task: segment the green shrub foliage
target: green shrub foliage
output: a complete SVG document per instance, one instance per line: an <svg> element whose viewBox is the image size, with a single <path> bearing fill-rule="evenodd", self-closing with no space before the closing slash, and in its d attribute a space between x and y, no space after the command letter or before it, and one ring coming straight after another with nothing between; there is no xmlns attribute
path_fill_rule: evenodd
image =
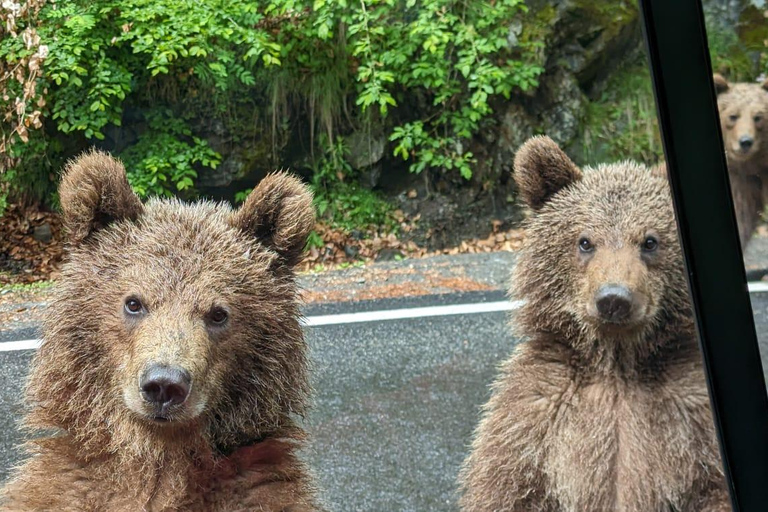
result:
<svg viewBox="0 0 768 512"><path fill-rule="evenodd" d="M201 135L212 119L220 120L234 136L249 130L267 141L274 165L279 165L287 135L299 125L307 126L317 156L325 167L339 136L375 125L391 140L390 151L406 160L414 173L429 168L471 176L474 156L464 148L492 111L492 99L536 87L539 72L526 45L507 46L508 24L525 10L522 0L483 2L446 0L277 1L209 0L190 2L179 0L11 0L12 7L4 12L0 32L0 112L3 116L0 173L4 193L43 199L64 159L108 137L110 127L121 126L128 108L144 116L143 131L120 155L129 165L131 183L141 195L194 194L196 173L205 167L214 168L222 158Z"/></svg>
<svg viewBox="0 0 768 512"><path fill-rule="evenodd" d="M7 199L54 202L55 177L65 161L93 144L105 144L127 163L130 182L140 195L196 196L199 172L218 167L229 148L248 148L250 163L267 169L283 167L300 142L312 157L299 165L312 171L319 211L333 223L343 227L386 223L387 206L379 197L360 187L345 155L347 135L363 132L388 141L388 151L416 174L428 170L471 178L475 163L471 141L480 131L492 129L493 107L512 95L537 88L544 42L510 36L510 25L526 21L524 0L279 0L264 2L245 0L7 0L0 11L0 213ZM660 156L646 74L635 68L621 75L624 86L593 101L585 128L585 157L621 156L654 160ZM764 19L761 10L746 10L739 34L712 26L713 66L733 79L750 80L766 68ZM129 123L135 133L123 144L111 140L116 128ZM612 137L616 130L627 132L621 137ZM645 91L639 100L634 90Z"/></svg>

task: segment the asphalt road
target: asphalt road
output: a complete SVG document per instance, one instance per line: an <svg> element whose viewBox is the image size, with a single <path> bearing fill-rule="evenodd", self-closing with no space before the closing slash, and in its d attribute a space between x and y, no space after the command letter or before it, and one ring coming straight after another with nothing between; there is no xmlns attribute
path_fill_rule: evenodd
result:
<svg viewBox="0 0 768 512"><path fill-rule="evenodd" d="M386 320L307 327L307 338L312 351L316 405L307 425L314 438L313 448L305 452L317 474L328 509L338 511L456 511L455 478L469 442L481 406L489 396L488 386L495 374L497 364L511 352L515 342L506 329L507 312L492 312ZM0 481L19 456L12 448L19 440L14 424L19 412L17 402L32 350L0 352ZM430 297L371 301L310 307L305 313L310 316L452 304L488 303L505 299L500 292L477 292ZM756 323L764 347L768 348L768 294L752 294Z"/></svg>

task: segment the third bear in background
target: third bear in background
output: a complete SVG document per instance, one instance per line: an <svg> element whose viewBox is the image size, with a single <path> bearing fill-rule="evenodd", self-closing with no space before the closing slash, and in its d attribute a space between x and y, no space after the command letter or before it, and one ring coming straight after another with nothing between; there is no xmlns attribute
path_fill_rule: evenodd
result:
<svg viewBox="0 0 768 512"><path fill-rule="evenodd" d="M768 121L768 81L761 83L730 83L719 74L714 74L714 82L718 97L718 105L725 148L727 156L731 186L742 248L745 248L755 229L765 206L768 187L768 132L765 128Z"/></svg>

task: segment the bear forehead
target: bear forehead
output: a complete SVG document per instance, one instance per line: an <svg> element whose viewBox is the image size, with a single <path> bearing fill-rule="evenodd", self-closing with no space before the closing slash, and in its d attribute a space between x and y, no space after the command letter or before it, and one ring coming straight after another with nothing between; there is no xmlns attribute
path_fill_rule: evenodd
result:
<svg viewBox="0 0 768 512"><path fill-rule="evenodd" d="M166 200L154 199L147 203L143 212L135 224L128 224L129 241L150 251L154 245L162 253L182 251L200 254L224 255L233 253L241 253L247 250L252 242L244 233L228 224L233 211L227 204L204 201L196 203L186 204L176 200Z"/></svg>
<svg viewBox="0 0 768 512"><path fill-rule="evenodd" d="M171 276L177 274L202 278L201 274L216 275L227 280L255 272L261 274L271 265L276 255L262 246L253 238L229 224L232 210L228 205L210 202L186 204L176 200L155 199L147 202L141 215L135 222L121 221L97 233L93 244L82 248L76 248L71 259L74 264L89 262L97 267L108 269L110 274L123 274L127 268L144 268L147 274Z"/></svg>
<svg viewBox="0 0 768 512"><path fill-rule="evenodd" d="M601 166L596 168L584 168L583 178L557 194L542 213L547 213L538 220L545 223L557 220L574 228L597 230L616 227L635 230L653 229L666 230L674 226L674 213L668 188L664 178L654 176L646 167L628 162L619 164Z"/></svg>
<svg viewBox="0 0 768 512"><path fill-rule="evenodd" d="M732 85L726 92L722 93L718 96L718 102L722 108L743 108L752 105L763 107L768 103L768 92L759 84L740 83Z"/></svg>
<svg viewBox="0 0 768 512"><path fill-rule="evenodd" d="M587 167L583 171L583 178L567 189L566 193L573 204L583 206L589 209L608 209L615 214L636 209L652 209L667 211L671 209L671 198L668 191L668 187L664 179L653 175L647 168L630 162L620 164L604 165L594 168Z"/></svg>

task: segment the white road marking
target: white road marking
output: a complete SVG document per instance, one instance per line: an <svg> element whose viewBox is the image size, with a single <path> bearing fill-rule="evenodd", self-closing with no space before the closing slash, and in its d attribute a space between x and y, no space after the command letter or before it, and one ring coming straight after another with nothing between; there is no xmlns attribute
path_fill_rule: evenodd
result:
<svg viewBox="0 0 768 512"><path fill-rule="evenodd" d="M757 293L768 292L768 282L758 281L754 282L748 282L748 289L750 293Z"/></svg>
<svg viewBox="0 0 768 512"><path fill-rule="evenodd" d="M310 327L356 323L429 317L497 312L514 310L520 307L522 301L500 301L494 302L411 308L342 314L314 316L306 317L303 325Z"/></svg>
<svg viewBox="0 0 768 512"><path fill-rule="evenodd" d="M523 301L497 301L493 302L466 304L410 308L341 314L309 316L303 319L302 324L307 327L314 327L394 320L473 314L509 311L517 309L522 305ZM40 348L41 339L29 339L17 341L0 342L0 352L28 350ZM749 293L759 293L768 292L768 282L749 282L748 287Z"/></svg>
<svg viewBox="0 0 768 512"><path fill-rule="evenodd" d="M0 352L12 351L31 350L36 349L40 347L41 339L29 339L27 340L14 341L6 342L0 342Z"/></svg>

